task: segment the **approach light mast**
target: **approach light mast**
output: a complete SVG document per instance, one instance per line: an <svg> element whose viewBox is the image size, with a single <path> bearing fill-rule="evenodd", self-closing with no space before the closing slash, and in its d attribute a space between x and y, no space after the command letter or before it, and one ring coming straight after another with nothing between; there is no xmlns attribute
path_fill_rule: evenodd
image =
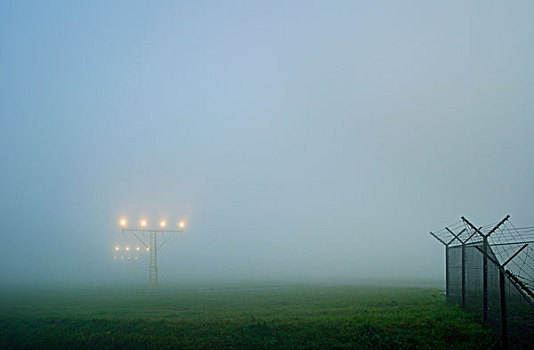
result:
<svg viewBox="0 0 534 350"><path fill-rule="evenodd" d="M183 234L185 226L185 221L179 221L177 225L178 229L174 230L167 227L167 221L164 219L160 221L158 229L151 229L147 228L148 220L143 217L139 222L139 226L142 228L127 228L127 220L124 218L120 218L119 223L123 235L128 234L132 234L146 249L149 253L149 290L154 292L158 287L158 271L157 254L159 249L178 233ZM167 238L158 246L158 235L160 235L162 240L165 238L165 234L168 234ZM147 233L149 237L149 241L147 243L144 238ZM115 246L113 250L118 251L122 248ZM130 249L130 245L123 248L128 252ZM140 247L136 247L134 251L140 251Z"/></svg>

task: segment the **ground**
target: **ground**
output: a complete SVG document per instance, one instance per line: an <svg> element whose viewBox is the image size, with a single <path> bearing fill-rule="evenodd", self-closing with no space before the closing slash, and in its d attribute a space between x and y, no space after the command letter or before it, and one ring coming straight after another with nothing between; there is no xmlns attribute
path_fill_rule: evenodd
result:
<svg viewBox="0 0 534 350"><path fill-rule="evenodd" d="M0 349L58 349L300 349L496 349L497 339L473 317L454 305L447 304L442 291L432 288L324 285L273 285L194 286L162 289L159 293L149 293L139 288L98 288L66 289L6 288L0 295Z"/></svg>

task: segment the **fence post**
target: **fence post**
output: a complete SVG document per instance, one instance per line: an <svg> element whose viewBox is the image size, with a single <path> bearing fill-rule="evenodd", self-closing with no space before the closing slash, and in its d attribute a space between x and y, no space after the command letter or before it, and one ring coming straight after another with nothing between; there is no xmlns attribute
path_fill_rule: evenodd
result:
<svg viewBox="0 0 534 350"><path fill-rule="evenodd" d="M500 296L501 318L501 342L503 350L508 348L507 329L506 301L505 280L505 276L502 267L499 271Z"/></svg>
<svg viewBox="0 0 534 350"><path fill-rule="evenodd" d="M483 320L484 324L487 324L488 308L488 301L487 278L487 265L488 243L488 237L494 232L503 224L509 219L510 215L508 215L503 219L495 226L485 235L464 217L462 216L462 220L470 226L473 230L481 235L483 239L483 252L482 250L483 256Z"/></svg>
<svg viewBox="0 0 534 350"><path fill-rule="evenodd" d="M462 244L461 253L462 254L461 259L461 276L462 280L461 293L461 300L462 308L465 309L466 305L466 299L465 301L466 291L465 270L466 266L465 245L466 244Z"/></svg>
<svg viewBox="0 0 534 350"><path fill-rule="evenodd" d="M487 276L488 270L488 261L487 257L488 251L488 240L487 236L484 236L483 241L483 323L487 325L488 309L488 274Z"/></svg>
<svg viewBox="0 0 534 350"><path fill-rule="evenodd" d="M450 298L449 279L449 249L447 244L445 247L445 265L446 269L445 273L446 285L446 295L448 301Z"/></svg>
<svg viewBox="0 0 534 350"><path fill-rule="evenodd" d="M448 244L443 241L442 239L432 232L430 230L430 234L445 246L445 265L446 269L445 273L446 283L446 298L448 302L449 296L449 291L448 264Z"/></svg>

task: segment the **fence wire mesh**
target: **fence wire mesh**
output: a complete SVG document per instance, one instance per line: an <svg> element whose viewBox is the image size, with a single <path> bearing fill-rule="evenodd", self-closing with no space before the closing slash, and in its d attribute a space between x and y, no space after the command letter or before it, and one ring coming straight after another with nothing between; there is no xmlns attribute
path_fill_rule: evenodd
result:
<svg viewBox="0 0 534 350"><path fill-rule="evenodd" d="M510 348L532 349L534 346L534 317L533 306L526 298L517 286L513 283L511 279L507 278L505 284L506 306L506 314L509 344L513 345L516 344L516 346L510 346Z"/></svg>
<svg viewBox="0 0 534 350"><path fill-rule="evenodd" d="M448 278L448 288L447 300L461 304L462 302L462 261L461 257L462 251L461 247L453 247L448 249L447 253L448 257L446 266L447 270Z"/></svg>

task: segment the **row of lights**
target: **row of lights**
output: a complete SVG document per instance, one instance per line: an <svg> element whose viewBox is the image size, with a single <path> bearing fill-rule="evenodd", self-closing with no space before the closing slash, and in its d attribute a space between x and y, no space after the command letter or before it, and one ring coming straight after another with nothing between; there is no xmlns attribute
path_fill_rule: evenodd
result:
<svg viewBox="0 0 534 350"><path fill-rule="evenodd" d="M122 261L127 260L127 261L131 261L132 259L131 257L128 257L120 256L120 260ZM114 260L119 260L119 257L117 256L113 256ZM133 259L136 260L137 260L140 258L137 256L136 255Z"/></svg>
<svg viewBox="0 0 534 350"><path fill-rule="evenodd" d="M146 219L142 219L139 223L141 227L146 227L147 225L147 221ZM121 219L120 221L120 225L121 227L125 227L127 223L126 219ZM160 223L160 227L164 229L167 225L166 221L164 220L163 219ZM185 226L185 222L181 221L178 223L178 227L182 230Z"/></svg>
<svg viewBox="0 0 534 350"><path fill-rule="evenodd" d="M130 246L125 246L124 249L125 251L129 251L131 250ZM115 251L121 251L120 246L115 246ZM140 251L141 249L138 245L135 249L135 251ZM146 251L149 251L149 249L147 246Z"/></svg>

